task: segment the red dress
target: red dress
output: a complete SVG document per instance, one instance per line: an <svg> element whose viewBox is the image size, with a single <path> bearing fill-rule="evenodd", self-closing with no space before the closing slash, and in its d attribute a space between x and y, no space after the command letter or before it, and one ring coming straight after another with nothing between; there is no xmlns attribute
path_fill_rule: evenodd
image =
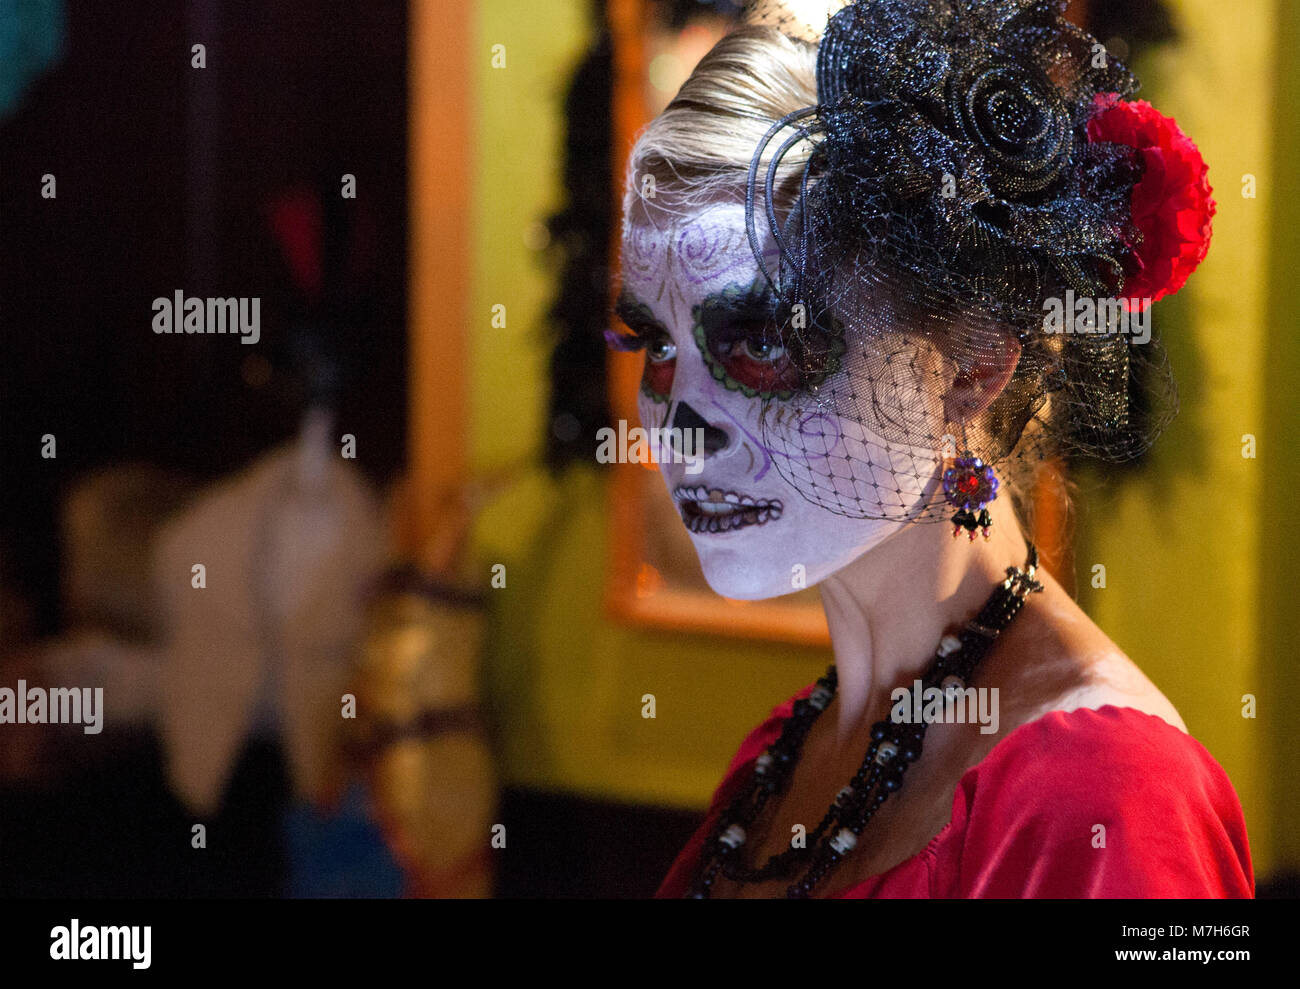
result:
<svg viewBox="0 0 1300 989"><path fill-rule="evenodd" d="M981 762L964 772L954 794L951 819L918 855L839 893L836 898L1253 898L1254 878L1242 811L1236 794L1223 769L1199 742L1157 717L1129 707L1108 706L1051 713L1010 731ZM746 737L713 798L707 819L673 863L656 897L683 897L694 877L703 844L718 815L750 779L752 762L777 738L795 700L810 695L812 684L783 704Z"/></svg>

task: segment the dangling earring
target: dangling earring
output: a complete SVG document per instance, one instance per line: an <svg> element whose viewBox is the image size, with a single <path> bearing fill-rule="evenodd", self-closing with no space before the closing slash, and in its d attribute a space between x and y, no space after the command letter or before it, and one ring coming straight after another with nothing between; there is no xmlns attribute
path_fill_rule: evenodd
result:
<svg viewBox="0 0 1300 989"><path fill-rule="evenodd" d="M996 498L999 481L993 468L966 449L962 456L948 459L941 479L946 500L957 510L952 517L954 539L963 528L967 530L970 540L974 540L977 527L982 530L983 537L987 541L992 520L986 506Z"/></svg>

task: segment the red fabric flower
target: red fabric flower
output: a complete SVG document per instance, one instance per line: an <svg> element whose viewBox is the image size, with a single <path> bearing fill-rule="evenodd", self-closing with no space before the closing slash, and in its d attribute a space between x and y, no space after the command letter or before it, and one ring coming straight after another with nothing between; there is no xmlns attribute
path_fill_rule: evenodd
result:
<svg viewBox="0 0 1300 989"><path fill-rule="evenodd" d="M1133 221L1143 235L1142 243L1134 246L1138 268L1126 278L1122 291L1126 299L1157 300L1178 291L1206 255L1211 237L1211 221L1216 211L1206 165L1196 145L1171 118L1165 116L1145 101L1123 101L1114 93L1097 95L1095 112L1087 127L1089 141L1115 143L1138 149L1146 166L1143 177L1133 190L1131 204Z"/></svg>

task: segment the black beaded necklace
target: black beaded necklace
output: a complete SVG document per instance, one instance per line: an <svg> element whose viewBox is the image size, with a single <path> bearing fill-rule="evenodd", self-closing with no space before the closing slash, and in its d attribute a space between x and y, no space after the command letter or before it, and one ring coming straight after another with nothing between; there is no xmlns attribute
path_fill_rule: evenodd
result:
<svg viewBox="0 0 1300 989"><path fill-rule="evenodd" d="M852 782L841 790L817 827L807 834L805 847L792 847L774 855L762 867L746 868L739 858L749 830L772 795L782 791L790 779L811 726L833 698L837 685L837 672L833 663L808 696L796 701L778 740L756 759L751 786L735 798L721 816L703 848L700 871L686 895L690 898L708 898L718 872L735 882L754 883L791 876L798 867L806 865L807 871L787 888L787 898L805 898L855 846L859 835L888 795L898 790L908 765L920 757L927 724L880 721L873 726L870 746ZM1015 618L1029 593L1043 590L1034 577L1039 562L1035 546L1029 543L1026 568L1007 567L1006 576L980 611L957 635L944 635L937 649L936 658L922 681L924 690L936 686L946 693L962 690L995 639Z"/></svg>

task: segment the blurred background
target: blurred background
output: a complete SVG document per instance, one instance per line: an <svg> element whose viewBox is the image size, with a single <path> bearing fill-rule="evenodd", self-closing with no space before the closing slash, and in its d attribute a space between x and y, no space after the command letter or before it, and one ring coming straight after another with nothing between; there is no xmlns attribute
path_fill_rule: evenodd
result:
<svg viewBox="0 0 1300 989"><path fill-rule="evenodd" d="M596 462L596 430L634 415L637 361L604 349L622 167L632 140L739 12L728 0L167 1L108 5L67 0L0 0L0 687L103 687L104 725L0 724L0 893L9 896L649 896L694 828L740 739L777 704L820 675L831 658L814 593L751 605L712 596L651 470ZM1185 290L1156 310L1181 390L1181 414L1148 458L1121 471L1060 463L1074 506L1038 522L1054 574L1179 708L1191 732L1226 768L1244 805L1261 895L1294 896L1300 874L1297 636L1300 332L1291 271L1300 252L1300 6L1283 0L1074 0L1069 14L1136 69L1143 93L1199 142L1219 204L1211 254ZM154 332L154 301L182 297L259 299L260 337Z"/></svg>

